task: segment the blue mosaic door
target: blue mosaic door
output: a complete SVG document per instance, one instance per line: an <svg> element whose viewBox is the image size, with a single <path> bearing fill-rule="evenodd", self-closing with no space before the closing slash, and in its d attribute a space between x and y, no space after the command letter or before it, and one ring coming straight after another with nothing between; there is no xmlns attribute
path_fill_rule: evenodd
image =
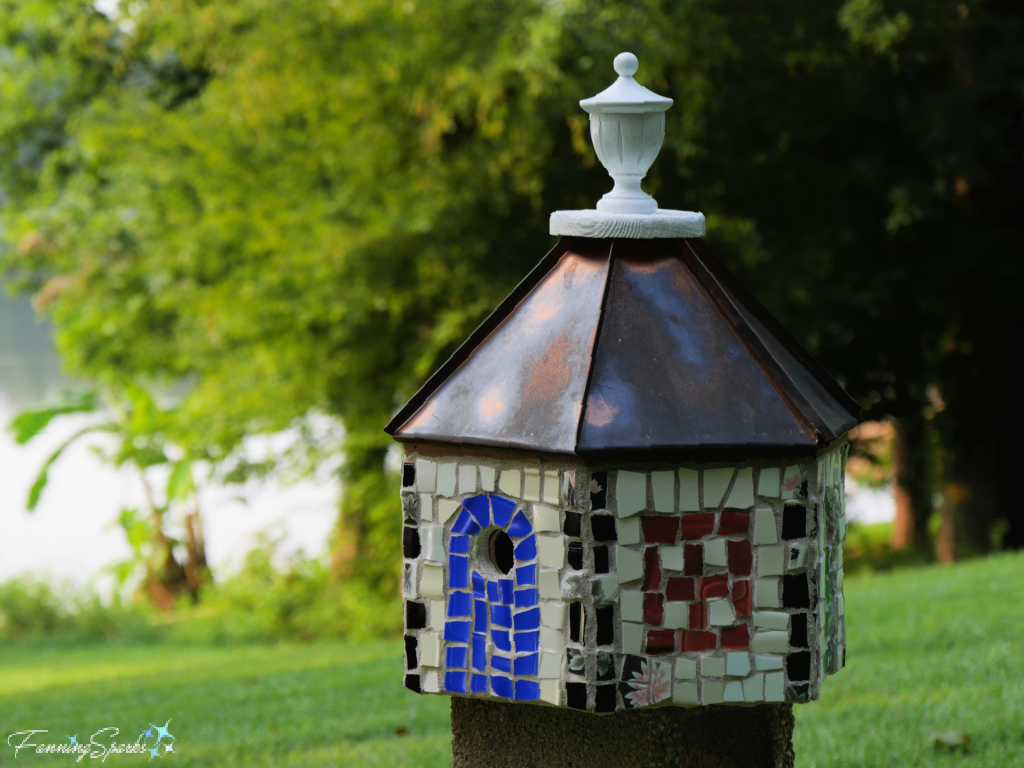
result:
<svg viewBox="0 0 1024 768"><path fill-rule="evenodd" d="M444 638L446 642L444 688L450 693L477 693L524 701L540 699L540 689L538 680L540 615L537 582L537 545L532 526L522 510L516 510L516 501L494 494L467 497L453 526L449 544L448 599ZM501 531L505 532L514 544L512 567L502 575L499 568L488 555L491 539ZM488 635L494 649L488 658Z"/></svg>

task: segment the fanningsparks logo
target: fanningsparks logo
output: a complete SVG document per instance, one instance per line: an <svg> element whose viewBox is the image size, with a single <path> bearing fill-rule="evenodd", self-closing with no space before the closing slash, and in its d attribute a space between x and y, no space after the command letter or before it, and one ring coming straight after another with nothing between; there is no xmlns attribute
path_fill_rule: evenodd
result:
<svg viewBox="0 0 1024 768"><path fill-rule="evenodd" d="M61 742L45 743L40 734L48 734L47 730L39 729L20 731L9 735L7 739L8 746L13 747L16 759L24 749L37 754L70 755L78 762L87 757L104 761L112 755L145 755L150 762L155 758L163 758L174 751L175 738L169 731L170 719L162 727L151 724L143 730L135 741L122 743L115 741L120 729L113 727L105 727L93 733L88 742L80 742L77 734L66 737L68 743Z"/></svg>

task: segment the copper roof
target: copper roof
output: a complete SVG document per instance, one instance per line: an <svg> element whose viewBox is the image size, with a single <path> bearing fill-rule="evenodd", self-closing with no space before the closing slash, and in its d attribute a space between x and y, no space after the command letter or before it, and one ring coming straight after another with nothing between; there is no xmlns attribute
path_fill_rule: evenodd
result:
<svg viewBox="0 0 1024 768"><path fill-rule="evenodd" d="M850 430L863 417L860 407L698 239L646 240L564 238L389 423L385 430L399 440L498 447L579 456L588 459L659 455L678 458L722 456L745 457L810 453Z"/></svg>

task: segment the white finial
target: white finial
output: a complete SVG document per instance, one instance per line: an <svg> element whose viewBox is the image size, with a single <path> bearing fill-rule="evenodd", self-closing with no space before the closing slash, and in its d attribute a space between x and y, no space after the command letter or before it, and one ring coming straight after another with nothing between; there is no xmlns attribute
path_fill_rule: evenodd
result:
<svg viewBox="0 0 1024 768"><path fill-rule="evenodd" d="M614 60L614 68L619 77L611 86L595 96L581 101L580 105L590 114L591 134L596 154L615 182L614 188L597 203L596 210L555 212L551 218L551 233L592 237L698 237L704 234L704 217L700 213L659 210L657 202L641 190L641 181L658 155L664 139L666 110L673 105L673 100L654 93L636 82L633 77L638 68L638 58L631 53L623 51Z"/></svg>
<svg viewBox="0 0 1024 768"><path fill-rule="evenodd" d="M624 52L615 57L613 64L614 68L617 74L624 77L630 77L634 75L638 68L638 58L633 54L628 52Z"/></svg>

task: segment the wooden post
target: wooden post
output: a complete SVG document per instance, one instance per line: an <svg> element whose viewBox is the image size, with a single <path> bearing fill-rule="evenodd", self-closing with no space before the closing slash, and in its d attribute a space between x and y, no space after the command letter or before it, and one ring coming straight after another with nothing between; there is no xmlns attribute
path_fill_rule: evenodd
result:
<svg viewBox="0 0 1024 768"><path fill-rule="evenodd" d="M646 708L602 716L561 708L532 706L456 697L452 698L453 768L758 768L791 768L795 765L792 738L794 719L791 704L765 704L752 706L668 707Z"/></svg>

